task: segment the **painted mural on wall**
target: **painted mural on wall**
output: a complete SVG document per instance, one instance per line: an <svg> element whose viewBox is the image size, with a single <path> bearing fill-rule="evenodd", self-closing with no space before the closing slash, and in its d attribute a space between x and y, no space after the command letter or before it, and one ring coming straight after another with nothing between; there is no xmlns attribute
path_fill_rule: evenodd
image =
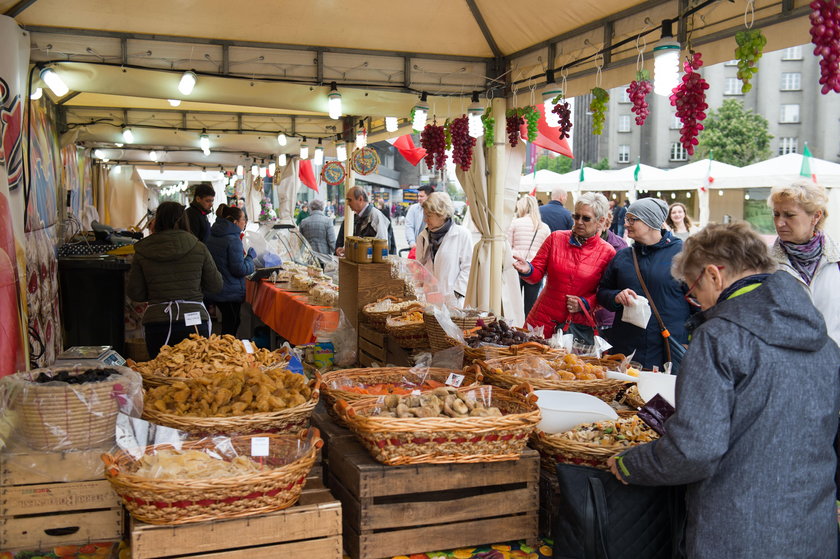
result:
<svg viewBox="0 0 840 559"><path fill-rule="evenodd" d="M29 149L29 190L27 208L27 219L26 230L30 231L54 225L58 219L57 196L57 166L60 160L57 137L53 125L54 120L50 115L52 108L48 107L46 98L42 96L40 100L32 102L30 130L31 139Z"/></svg>

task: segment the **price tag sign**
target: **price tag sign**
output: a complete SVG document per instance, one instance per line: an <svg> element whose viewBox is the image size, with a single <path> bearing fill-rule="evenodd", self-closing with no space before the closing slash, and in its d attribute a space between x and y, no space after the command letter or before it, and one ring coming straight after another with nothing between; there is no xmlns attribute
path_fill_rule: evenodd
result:
<svg viewBox="0 0 840 559"><path fill-rule="evenodd" d="M254 349L252 343L248 340L242 340L242 343L245 349L246 353L250 354L254 354Z"/></svg>
<svg viewBox="0 0 840 559"><path fill-rule="evenodd" d="M269 454L269 437L253 437L251 440L251 457L267 457Z"/></svg>
<svg viewBox="0 0 840 559"><path fill-rule="evenodd" d="M187 326L200 325L202 321L200 312L192 312L184 314L185 325Z"/></svg>
<svg viewBox="0 0 840 559"><path fill-rule="evenodd" d="M421 393L422 392L418 389L414 389L416 390L412 390L411 395L419 396Z"/></svg>
<svg viewBox="0 0 840 559"><path fill-rule="evenodd" d="M450 374L444 384L455 387L460 387L465 377L464 375L454 373L450 373Z"/></svg>

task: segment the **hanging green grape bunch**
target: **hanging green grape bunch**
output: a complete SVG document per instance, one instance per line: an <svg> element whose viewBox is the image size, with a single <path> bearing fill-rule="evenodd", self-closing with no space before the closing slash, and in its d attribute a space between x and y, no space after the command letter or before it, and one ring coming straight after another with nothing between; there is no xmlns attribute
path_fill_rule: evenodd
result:
<svg viewBox="0 0 840 559"><path fill-rule="evenodd" d="M589 106L589 110L592 114L592 131L594 135L601 135L603 131L606 117L607 105L610 97L607 91L600 87L596 87L591 90L593 97Z"/></svg>
<svg viewBox="0 0 840 559"><path fill-rule="evenodd" d="M749 92L752 88L751 80L754 74L758 72L757 62L761 58L763 49L768 41L760 29L749 29L740 31L735 35L737 46L735 53L738 69L737 76L742 82L742 93Z"/></svg>
<svg viewBox="0 0 840 559"><path fill-rule="evenodd" d="M532 106L528 106L523 109L523 115L527 123L528 137L528 142L534 142L538 136L538 123L540 116L539 110Z"/></svg>
<svg viewBox="0 0 840 559"><path fill-rule="evenodd" d="M451 123L450 119L446 119L444 126L445 148L446 152L452 150L452 135L450 127Z"/></svg>
<svg viewBox="0 0 840 559"><path fill-rule="evenodd" d="M484 143L485 147L492 147L494 142L494 135L495 119L492 115L492 109L488 108L482 116L481 118L484 129Z"/></svg>

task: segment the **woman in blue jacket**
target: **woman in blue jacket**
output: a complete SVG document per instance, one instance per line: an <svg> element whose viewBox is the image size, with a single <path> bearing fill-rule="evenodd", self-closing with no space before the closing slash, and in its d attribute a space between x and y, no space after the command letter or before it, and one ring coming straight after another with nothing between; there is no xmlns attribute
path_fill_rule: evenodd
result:
<svg viewBox="0 0 840 559"><path fill-rule="evenodd" d="M223 289L219 292L205 295L208 301L214 303L219 309L222 315L222 334L236 335L240 322L240 307L245 298L245 276L254 272L253 259L256 253L252 247L245 253L241 239L241 235L247 224L247 218L241 209L223 204L216 211L217 219L211 228L207 246L223 279Z"/></svg>

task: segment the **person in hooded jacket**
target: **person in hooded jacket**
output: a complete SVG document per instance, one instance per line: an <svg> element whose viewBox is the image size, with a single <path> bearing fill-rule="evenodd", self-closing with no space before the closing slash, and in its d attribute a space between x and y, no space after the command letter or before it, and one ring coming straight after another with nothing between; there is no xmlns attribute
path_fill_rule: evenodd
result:
<svg viewBox="0 0 840 559"><path fill-rule="evenodd" d="M184 206L175 202L163 202L157 209L151 226L152 234L136 243L126 291L129 298L135 301L149 303L143 317L147 350L151 358L155 358L163 345L175 345L193 333L208 337L211 331L209 314L203 303L203 293L216 293L223 287L222 278L206 246L191 233Z"/></svg>
<svg viewBox="0 0 840 559"><path fill-rule="evenodd" d="M749 558L785 558L836 559L838 531L834 473L838 458L833 444L840 414L840 350L829 336L825 322L795 277L776 267L763 240L746 223L710 225L686 240L684 251L674 259L673 274L690 286L685 296L704 309L690 320L695 328L676 383L676 411L664 424L666 433L656 441L628 449L607 461L614 475L625 483L648 486L686 485L686 552L690 559Z"/></svg>
<svg viewBox="0 0 840 559"><path fill-rule="evenodd" d="M205 298L216 305L222 314L222 333L236 336L240 323L240 309L245 297L245 276L253 273L255 268L253 260L256 255L254 248L249 248L246 254L241 239L241 235L247 224L247 217L242 209L222 204L217 210L217 218L211 229L210 236L207 242L207 246L223 279L223 286L220 292L205 294Z"/></svg>
<svg viewBox="0 0 840 559"><path fill-rule="evenodd" d="M685 286L671 276L671 265L674 257L682 250L683 242L664 229L663 224L668 216L668 204L662 200L654 198L644 198L633 203L628 207L625 220L627 234L634 242L633 246L617 252L602 276L597 295L598 303L608 310L616 313L612 327L605 332L607 341L613 346L610 352L628 355L635 351L633 359L647 369L657 366L661 368L666 360L665 343L659 324L652 311L654 304L670 334L680 344L688 344L688 335L684 324L695 310L684 300ZM632 305L637 296L646 297L634 265L633 252L638 260L639 268L652 299L651 316L645 329L622 320L624 305Z"/></svg>

